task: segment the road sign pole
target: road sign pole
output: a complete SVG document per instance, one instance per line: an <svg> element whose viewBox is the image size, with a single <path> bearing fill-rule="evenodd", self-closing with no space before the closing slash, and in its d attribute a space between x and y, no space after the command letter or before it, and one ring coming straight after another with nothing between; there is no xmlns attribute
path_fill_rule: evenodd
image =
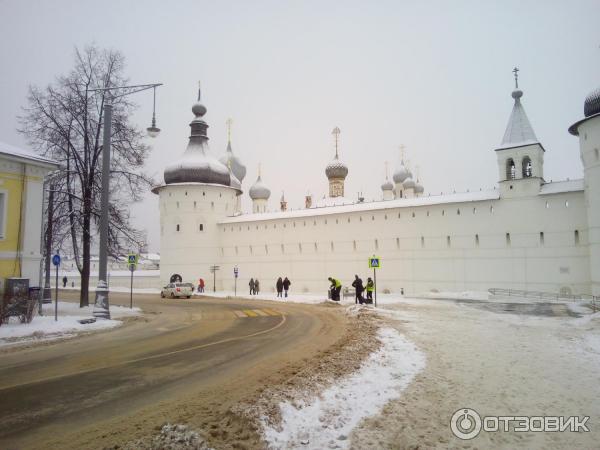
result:
<svg viewBox="0 0 600 450"><path fill-rule="evenodd" d="M54 267L56 267L55 274L56 272L55 279L55 321L57 321L58 298L58 268L59 268L58 264Z"/></svg>
<svg viewBox="0 0 600 450"><path fill-rule="evenodd" d="M374 276L374 306L377 307L377 295L376 278L376 268L373 268Z"/></svg>
<svg viewBox="0 0 600 450"><path fill-rule="evenodd" d="M132 296L133 282L133 278L134 270L133 266L130 266L131 275L130 282L130 309L132 309Z"/></svg>
<svg viewBox="0 0 600 450"><path fill-rule="evenodd" d="M235 276L234 283L234 296L237 296L237 276Z"/></svg>

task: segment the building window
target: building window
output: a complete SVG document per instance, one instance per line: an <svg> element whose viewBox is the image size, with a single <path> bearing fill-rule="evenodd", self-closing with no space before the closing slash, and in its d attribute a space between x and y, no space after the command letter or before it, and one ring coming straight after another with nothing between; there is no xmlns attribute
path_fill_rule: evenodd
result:
<svg viewBox="0 0 600 450"><path fill-rule="evenodd" d="M399 211L398 215L398 219L402 218L401 217L401 213Z"/></svg>
<svg viewBox="0 0 600 450"><path fill-rule="evenodd" d="M412 218L415 218L416 214L415 216L415 212L412 212Z"/></svg>
<svg viewBox="0 0 600 450"><path fill-rule="evenodd" d="M396 245L397 249L400 249L400 238L396 238Z"/></svg>
<svg viewBox="0 0 600 450"><path fill-rule="evenodd" d="M544 246L545 241L544 240L544 232L540 232L539 234L540 244L542 246Z"/></svg>
<svg viewBox="0 0 600 450"><path fill-rule="evenodd" d="M176 231L179 232L180 230L180 224L176 224Z"/></svg>
<svg viewBox="0 0 600 450"><path fill-rule="evenodd" d="M363 222L362 221L362 216L360 216L359 219L359 221Z"/></svg>
<svg viewBox="0 0 600 450"><path fill-rule="evenodd" d="M268 246L269 245L265 244L265 253L268 254Z"/></svg>
<svg viewBox="0 0 600 450"><path fill-rule="evenodd" d="M372 217L372 221L376 220L375 219L373 215Z"/></svg>
<svg viewBox="0 0 600 450"><path fill-rule="evenodd" d="M597 148L594 149L595 157L596 161L600 160L600 150Z"/></svg>
<svg viewBox="0 0 600 450"><path fill-rule="evenodd" d="M508 158L506 162L506 179L508 180L512 180L516 178L516 170L514 161L512 158Z"/></svg>
<svg viewBox="0 0 600 450"><path fill-rule="evenodd" d="M580 235L578 230L575 230L574 233L574 239L575 245L579 245L580 241Z"/></svg>
<svg viewBox="0 0 600 450"><path fill-rule="evenodd" d="M384 220L387 220L388 219L387 215L388 214L384 215Z"/></svg>
<svg viewBox="0 0 600 450"><path fill-rule="evenodd" d="M324 222L325 225L327 225L327 219L325 219Z"/></svg>
<svg viewBox="0 0 600 450"><path fill-rule="evenodd" d="M249 247L249 253L252 254L253 254L253 248L251 244Z"/></svg>
<svg viewBox="0 0 600 450"><path fill-rule="evenodd" d="M426 213L427 218L428 217L430 216L430 212L428 210Z"/></svg>
<svg viewBox="0 0 600 450"><path fill-rule="evenodd" d="M330 243L330 247L332 252L334 251L334 244L332 240Z"/></svg>
<svg viewBox="0 0 600 450"><path fill-rule="evenodd" d="M447 247L451 247L451 240L450 236L447 236L446 243L447 241Z"/></svg>
<svg viewBox="0 0 600 450"><path fill-rule="evenodd" d="M460 213L460 209L457 209L457 215L458 215L462 214Z"/></svg>
<svg viewBox="0 0 600 450"><path fill-rule="evenodd" d="M339 224L339 222L337 218L336 220L336 224Z"/></svg>
<svg viewBox="0 0 600 450"><path fill-rule="evenodd" d="M194 208L198 207L197 206L197 202L195 200L194 202L193 205L194 203Z"/></svg>
<svg viewBox="0 0 600 450"><path fill-rule="evenodd" d="M525 156L522 161L522 174L523 178L528 178L532 176L532 164L531 160L529 156Z"/></svg>
<svg viewBox="0 0 600 450"><path fill-rule="evenodd" d="M211 202L211 209L214 210L214 202Z"/></svg>
<svg viewBox="0 0 600 450"><path fill-rule="evenodd" d="M425 246L425 239L422 235L420 239L421 245L421 247L424 248Z"/></svg>
<svg viewBox="0 0 600 450"><path fill-rule="evenodd" d="M354 240L353 243L353 250L356 251L357 247L356 240Z"/></svg>
<svg viewBox="0 0 600 450"><path fill-rule="evenodd" d="M509 246L511 245L511 240L510 233L506 233L505 235L506 241L506 245Z"/></svg>
<svg viewBox="0 0 600 450"><path fill-rule="evenodd" d="M176 207L179 208L180 206L179 202L177 201L176 203Z"/></svg>
<svg viewBox="0 0 600 450"><path fill-rule="evenodd" d="M479 236L477 233L475 236L475 243L476 247L479 247L480 241Z"/></svg>
<svg viewBox="0 0 600 450"><path fill-rule="evenodd" d="M204 229L203 224L199 224L199 231L204 231Z"/></svg>
<svg viewBox="0 0 600 450"><path fill-rule="evenodd" d="M348 218L347 221L349 224L351 222L350 218Z"/></svg>
<svg viewBox="0 0 600 450"><path fill-rule="evenodd" d="M550 206L548 201L546 201L545 206L546 209L549 209Z"/></svg>
<svg viewBox="0 0 600 450"><path fill-rule="evenodd" d="M185 190L185 196L189 195L188 194L187 190L186 192Z"/></svg>
<svg viewBox="0 0 600 450"><path fill-rule="evenodd" d="M316 252L318 252L318 245L315 241L314 246L315 253Z"/></svg>
<svg viewBox="0 0 600 450"><path fill-rule="evenodd" d="M378 240L376 238L374 242L375 246L375 250L378 250L379 248L378 244Z"/></svg>
<svg viewBox="0 0 600 450"><path fill-rule="evenodd" d="M283 228L286 228L286 223L283 223Z"/></svg>
<svg viewBox="0 0 600 450"><path fill-rule="evenodd" d="M206 196L206 193L203 191L202 195L205 196Z"/></svg>
<svg viewBox="0 0 600 450"><path fill-rule="evenodd" d="M565 202L565 207L568 208L569 206L569 202L567 199Z"/></svg>
<svg viewBox="0 0 600 450"><path fill-rule="evenodd" d="M494 212L494 208L492 204L490 207L490 213L493 214Z"/></svg>
<svg viewBox="0 0 600 450"><path fill-rule="evenodd" d="M5 239L6 221L6 217L7 197L7 193L5 192L0 192L0 239Z"/></svg>
<svg viewBox="0 0 600 450"><path fill-rule="evenodd" d="M238 246L235 246L235 254L238 255Z"/></svg>
<svg viewBox="0 0 600 450"><path fill-rule="evenodd" d="M300 243L298 244L299 252L300 253L302 253L302 244Z"/></svg>
<svg viewBox="0 0 600 450"><path fill-rule="evenodd" d="M477 214L476 213L477 210L475 206L473 209L473 214Z"/></svg>
<svg viewBox="0 0 600 450"><path fill-rule="evenodd" d="M445 216L445 210L442 210L442 216Z"/></svg>
<svg viewBox="0 0 600 450"><path fill-rule="evenodd" d="M285 250L284 248L284 244L281 244L281 253L283 254Z"/></svg>

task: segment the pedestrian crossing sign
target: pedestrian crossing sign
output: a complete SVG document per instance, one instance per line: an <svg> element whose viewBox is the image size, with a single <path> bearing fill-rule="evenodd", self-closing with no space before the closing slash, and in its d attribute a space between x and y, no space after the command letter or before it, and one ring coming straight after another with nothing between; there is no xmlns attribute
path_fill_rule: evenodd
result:
<svg viewBox="0 0 600 450"><path fill-rule="evenodd" d="M369 268L380 268L380 258L375 256L369 258Z"/></svg>
<svg viewBox="0 0 600 450"><path fill-rule="evenodd" d="M135 270L137 267L138 259L138 255L136 254L129 254L128 257L128 265L130 270Z"/></svg>

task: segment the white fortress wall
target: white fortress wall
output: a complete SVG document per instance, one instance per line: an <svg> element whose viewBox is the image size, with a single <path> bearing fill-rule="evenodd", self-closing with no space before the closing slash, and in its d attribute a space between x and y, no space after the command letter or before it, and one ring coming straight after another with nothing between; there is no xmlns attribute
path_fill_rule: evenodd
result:
<svg viewBox="0 0 600 450"><path fill-rule="evenodd" d="M357 272L364 280L371 274L367 267L367 258L374 254L382 258L382 268L377 272L379 289L400 292L401 287L408 294L432 290L483 290L493 287L553 291L566 288L574 292L590 292L590 280L586 216L583 191L579 190L507 199L498 199L499 192L472 193L473 198L489 196L489 199L454 203L451 196L424 198L422 206L388 207L412 201L408 199L374 204L354 205L368 210L335 214L336 209L347 210L353 207L326 208L327 211L303 210L277 214L251 215L227 219L219 226L222 244L218 251L220 268L218 288L233 289L233 265L240 268L239 286L246 287L250 277L258 277L262 283L262 290L270 290L278 276L289 276L296 292L309 291L324 292L328 287L327 276L340 277L347 286Z"/></svg>

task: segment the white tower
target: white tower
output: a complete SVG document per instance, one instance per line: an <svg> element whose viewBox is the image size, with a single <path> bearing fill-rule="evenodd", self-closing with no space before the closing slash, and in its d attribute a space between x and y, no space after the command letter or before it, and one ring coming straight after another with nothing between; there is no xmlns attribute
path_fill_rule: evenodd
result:
<svg viewBox="0 0 600 450"><path fill-rule="evenodd" d="M584 180L588 225L589 256L590 260L591 288L593 295L600 296L600 87L590 93L586 98L584 105L584 114L585 118L572 125L569 129L570 133L579 137L580 149L580 155L584 168Z"/></svg>
<svg viewBox="0 0 600 450"><path fill-rule="evenodd" d="M208 148L207 125L203 118L206 113L206 108L200 101L200 89L197 103L193 104L192 111L195 117L190 124L191 132L188 145L182 156L165 168L164 175L164 184L153 189L152 192L159 195L159 200L161 231L161 284L168 283L172 275L177 274L185 281L194 282L199 278L209 279L209 266L217 264L220 257L220 235L217 222L234 213L237 196L241 190L231 186L232 179L228 168L211 155Z"/></svg>
<svg viewBox="0 0 600 450"><path fill-rule="evenodd" d="M501 145L496 150L499 172L500 193L504 197L511 197L527 195L536 195L544 182L543 175L543 169L544 149L537 138L528 119L520 100L524 92L518 88L518 73L519 69L515 67L513 71L515 79L515 88L511 95L514 100L514 104Z"/></svg>

